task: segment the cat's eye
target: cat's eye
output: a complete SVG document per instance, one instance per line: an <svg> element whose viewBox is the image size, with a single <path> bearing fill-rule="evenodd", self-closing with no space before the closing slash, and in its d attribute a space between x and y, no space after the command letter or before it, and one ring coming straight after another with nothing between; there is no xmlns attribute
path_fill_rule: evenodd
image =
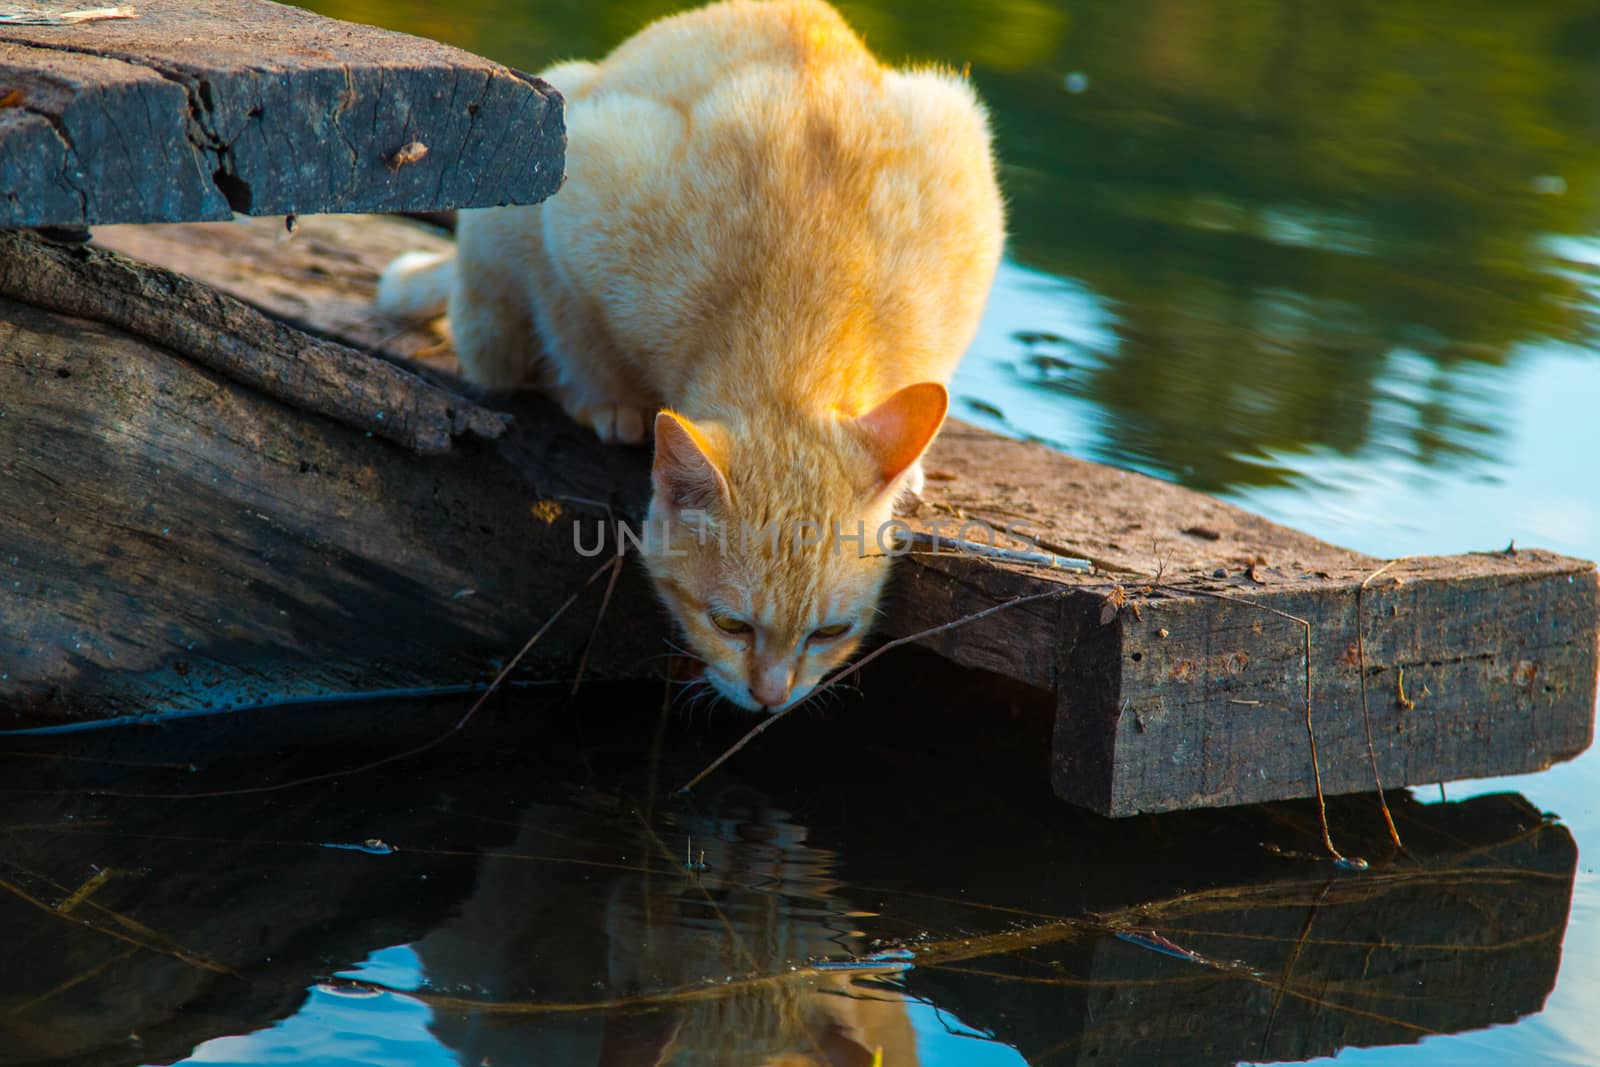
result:
<svg viewBox="0 0 1600 1067"><path fill-rule="evenodd" d="M809 640L820 642L830 641L841 637L851 629L852 624L848 622L842 622L819 627L809 635Z"/></svg>
<svg viewBox="0 0 1600 1067"><path fill-rule="evenodd" d="M714 625L720 630L731 635L741 635L750 633L752 628L748 623L733 616L711 611L710 618Z"/></svg>

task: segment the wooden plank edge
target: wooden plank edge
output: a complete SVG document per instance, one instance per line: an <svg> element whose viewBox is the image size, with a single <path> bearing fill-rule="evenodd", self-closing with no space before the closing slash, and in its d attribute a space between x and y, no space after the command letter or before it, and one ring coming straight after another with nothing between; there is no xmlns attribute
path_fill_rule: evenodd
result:
<svg viewBox="0 0 1600 1067"><path fill-rule="evenodd" d="M1600 646L1600 579L1594 564L1533 550L1514 561L1489 555L1406 560L1402 583L1362 593L1363 640L1357 642L1357 581L1319 593L1305 588L1237 590L1234 603L1203 594L1140 600L1140 615L1125 608L1115 626L1092 628L1093 602L1080 598L1078 623L1064 638L1053 759L1055 789L1067 801L1112 816L1310 796L1316 791L1306 720L1305 628L1273 611L1311 620L1311 718L1325 794L1350 792L1537 771L1581 754L1592 744ZM1395 642L1383 622L1396 608L1416 626L1444 627L1450 644L1426 649L1412 639ZM1182 630L1198 630L1206 656L1186 656ZM1256 640L1249 653L1224 639L1230 628L1249 631ZM1360 663L1367 675L1366 713L1362 711ZM1374 739L1371 755L1365 739L1369 719Z"/></svg>
<svg viewBox="0 0 1600 1067"><path fill-rule="evenodd" d="M0 113L0 227L83 227L101 223L217 220L243 214L424 211L540 202L558 189L564 176L565 132L562 96L542 80L438 42L337 20L272 2L145 0L136 19L71 27L0 26L0 70L23 97Z"/></svg>

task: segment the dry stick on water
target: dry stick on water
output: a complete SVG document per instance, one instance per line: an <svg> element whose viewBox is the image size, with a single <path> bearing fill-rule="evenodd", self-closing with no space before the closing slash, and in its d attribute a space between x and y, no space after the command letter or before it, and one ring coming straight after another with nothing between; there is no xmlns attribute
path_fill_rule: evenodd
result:
<svg viewBox="0 0 1600 1067"><path fill-rule="evenodd" d="M613 594L614 589L622 569L620 554L615 557L611 575L606 585L593 627L579 660L576 674L568 696L576 696L582 683L590 655Z"/></svg>
<svg viewBox="0 0 1600 1067"><path fill-rule="evenodd" d="M586 499L563 496L563 501L581 501L585 504L597 504L605 510L606 517L611 522L611 534L616 540L616 553L611 559L615 566L611 570L611 576L605 584L605 593L600 594L600 610L595 615L595 624L589 631L589 640L584 641L584 653L578 657L578 672L573 679L573 687L566 697L578 696L578 687L584 683L584 672L589 666L589 652L594 651L595 639L600 637L600 624L605 621L605 609L611 607L611 593L616 587L616 580L622 573L622 555L623 549L621 523L616 522L616 515L611 514L611 506L604 501L586 501Z"/></svg>
<svg viewBox="0 0 1600 1067"><path fill-rule="evenodd" d="M1362 581L1357 591L1356 608L1356 626L1359 680L1363 719L1370 765L1381 808L1390 836L1397 848L1405 850L1385 797L1377 765L1369 708L1366 663L1364 645L1364 621L1363 596L1368 584L1386 572L1389 568L1411 557L1402 557L1389 561Z"/></svg>
<svg viewBox="0 0 1600 1067"><path fill-rule="evenodd" d="M451 727L427 741L411 748L358 766L309 776L275 784L226 790L184 793L140 793L100 790L91 791L93 795L134 799L204 799L267 793L347 776L379 768L423 753L437 746L463 729L516 666L553 625L576 601L582 593L608 569L620 569L621 556L609 560L598 569L552 613L497 675L477 700Z"/></svg>
<svg viewBox="0 0 1600 1067"><path fill-rule="evenodd" d="M1019 597L978 612L916 633L891 640L830 677L820 685L806 698L770 716L748 732L678 790L679 795L686 794L729 759L745 747L758 736L792 711L851 675L858 672L869 663L894 648L960 627L1005 610L1028 603L1061 596L1076 591L1077 587L1067 587Z"/></svg>
<svg viewBox="0 0 1600 1067"><path fill-rule="evenodd" d="M1311 626L1308 620L1268 606L1243 598L1206 590L1164 585L1163 588L1176 593L1201 595L1236 603L1281 617L1296 623L1302 628L1304 645L1303 651L1305 667L1304 696L1304 716L1313 770L1315 791L1324 846L1336 863L1354 869L1366 869L1367 861L1358 857L1345 857L1333 844L1329 827L1312 718L1311 669Z"/></svg>

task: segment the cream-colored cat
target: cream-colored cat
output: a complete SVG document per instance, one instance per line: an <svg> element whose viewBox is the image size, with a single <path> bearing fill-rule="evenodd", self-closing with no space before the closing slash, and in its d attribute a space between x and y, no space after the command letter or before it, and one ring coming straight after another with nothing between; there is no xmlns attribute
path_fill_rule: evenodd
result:
<svg viewBox="0 0 1600 1067"><path fill-rule="evenodd" d="M597 63L564 63L543 75L567 97L568 175L562 191L542 205L461 212L455 258L404 256L384 271L379 306L415 318L447 311L466 375L489 389L540 386L605 441L640 442L654 413L655 455L646 566L720 695L748 709L780 709L800 699L856 648L874 616L888 564L877 537L902 489L921 490L920 457L945 418L947 382L976 329L1000 255L1004 224L985 113L965 79L940 69L894 70L880 66L837 13L821 0L731 0L655 22Z"/></svg>

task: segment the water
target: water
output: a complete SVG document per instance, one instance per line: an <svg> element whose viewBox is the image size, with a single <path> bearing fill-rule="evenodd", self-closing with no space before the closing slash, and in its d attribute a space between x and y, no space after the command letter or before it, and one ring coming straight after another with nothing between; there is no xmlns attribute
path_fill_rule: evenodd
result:
<svg viewBox="0 0 1600 1067"><path fill-rule="evenodd" d="M14 965L0 973L4 1064L866 1063L875 1049L896 1064L1149 1063L1291 1059L1461 1032L1469 1050L1505 1051L1472 1031L1531 1017L1506 1033L1519 1050L1581 1050L1582 1032L1561 1028L1560 993L1536 1016L1557 979L1578 854L1571 831L1511 792L1431 805L1398 792L1391 799L1414 858L1349 872L1319 856L1315 807L1307 803L1111 821L1066 809L1045 786L1050 709L921 655L864 681L873 701L794 721L781 746L758 746L682 801L669 796L743 726L664 709L659 685L597 690L575 703L515 693L444 745L371 772L324 777L443 731L461 710L457 699L250 711L147 728L8 739L0 907ZM1331 822L1350 853L1384 855L1376 801L1360 796L1331 800ZM1584 923L1593 894L1580 887L1574 921Z"/></svg>
<svg viewBox="0 0 1600 1067"><path fill-rule="evenodd" d="M871 700L788 729L783 745L758 746L685 802L668 796L741 728L739 721L659 715L660 689L594 692L574 706L526 691L506 698L462 737L415 760L306 786L199 801L173 795L268 785L365 762L447 726L460 704L311 708L72 738L72 746L8 745L0 874L10 966L0 971L0 1063L598 1064L815 1062L944 1065L1278 1062L1338 1056L1341 1063L1600 1063L1591 1010L1600 999L1600 755L1526 777L1396 794L1396 815L1416 858L1349 873L1317 859L1316 819L1305 804L1110 822L1065 810L1025 768L1046 749L1041 708L927 662L921 696L865 681ZM842 4L881 55L967 64L994 113L1013 234L989 315L955 385L959 414L997 429L1210 491L1321 537L1381 556L1535 545L1600 558L1600 355L1600 127L1597 5L1193 3L936 2ZM317 2L319 11L435 36L534 71L559 57L600 54L671 3ZM1357 796L1332 803L1334 831L1347 852L1383 856L1374 801ZM983 723L963 722L965 701L986 707Z"/></svg>

